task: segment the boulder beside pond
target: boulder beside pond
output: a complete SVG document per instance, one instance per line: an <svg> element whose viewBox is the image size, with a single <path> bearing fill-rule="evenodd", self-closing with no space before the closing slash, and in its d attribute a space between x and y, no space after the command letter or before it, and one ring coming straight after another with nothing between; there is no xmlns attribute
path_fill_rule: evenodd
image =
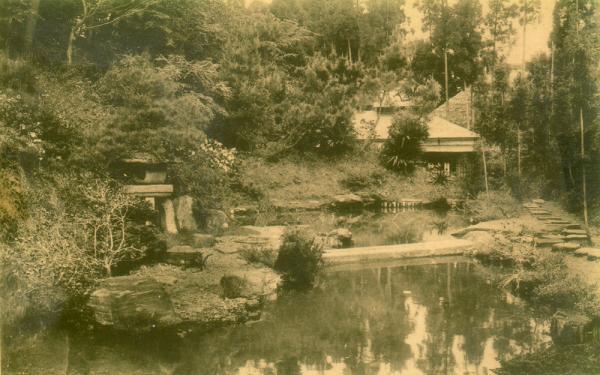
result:
<svg viewBox="0 0 600 375"><path fill-rule="evenodd" d="M353 243L352 238L352 233L349 229L343 228L337 228L327 233L323 233L317 236L316 241L320 244L326 249L332 249L347 248L351 247Z"/></svg>
<svg viewBox="0 0 600 375"><path fill-rule="evenodd" d="M108 278L100 282L98 286L91 294L88 305L92 309L95 321L100 325L122 330L139 331L186 326L209 328L258 318L261 302L273 295L279 283L279 276L270 268L253 266L232 257L214 254L206 271L184 269L167 265L158 265L143 268L132 275ZM233 298L226 298L232 294L225 289L221 279L225 276L243 280L243 285Z"/></svg>

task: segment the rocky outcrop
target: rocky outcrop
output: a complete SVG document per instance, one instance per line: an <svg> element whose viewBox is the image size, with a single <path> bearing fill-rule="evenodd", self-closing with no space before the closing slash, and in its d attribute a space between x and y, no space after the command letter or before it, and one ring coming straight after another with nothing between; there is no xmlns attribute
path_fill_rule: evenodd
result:
<svg viewBox="0 0 600 375"><path fill-rule="evenodd" d="M349 194L344 194L333 196L331 204L332 208L337 209L358 209L364 207L364 202L362 197L356 194L351 193Z"/></svg>
<svg viewBox="0 0 600 375"><path fill-rule="evenodd" d="M259 248L275 250L281 246L282 236L287 227L288 226L243 226L238 229L236 235L230 235L218 237L214 248L223 253L231 254L240 252L241 250L249 248Z"/></svg>
<svg viewBox="0 0 600 375"><path fill-rule="evenodd" d="M144 268L133 275L104 279L92 293L88 304L91 308L96 322L100 325L131 331L142 331L183 326L206 328L255 319L260 315L259 309L263 301L274 294L280 278L270 269L251 266L236 258L214 254L208 269L202 272L192 269L184 270L174 266L160 265ZM235 295L231 294L231 283L221 283L226 274L229 279L242 280L241 286L237 289Z"/></svg>

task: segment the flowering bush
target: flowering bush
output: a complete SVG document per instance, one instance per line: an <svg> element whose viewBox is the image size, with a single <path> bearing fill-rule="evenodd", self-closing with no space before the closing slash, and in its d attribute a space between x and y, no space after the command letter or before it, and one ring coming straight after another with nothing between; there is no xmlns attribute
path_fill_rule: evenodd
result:
<svg viewBox="0 0 600 375"><path fill-rule="evenodd" d="M219 169L225 172L229 172L233 169L236 159L236 152L235 148L231 149L226 148L223 144L215 140L207 138L200 146L200 150L204 152L206 156L212 167Z"/></svg>

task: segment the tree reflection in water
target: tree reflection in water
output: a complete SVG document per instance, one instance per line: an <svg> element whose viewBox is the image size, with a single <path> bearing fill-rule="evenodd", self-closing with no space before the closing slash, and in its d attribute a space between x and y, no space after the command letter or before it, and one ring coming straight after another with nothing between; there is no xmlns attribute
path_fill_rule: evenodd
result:
<svg viewBox="0 0 600 375"><path fill-rule="evenodd" d="M240 326L217 329L207 333L194 333L183 338L166 333L138 339L112 335L109 339L78 337L72 360L83 362L73 365L93 373L101 372L114 374L137 373L276 375L295 374L379 374L485 374L487 370L497 367L499 362L520 353L535 350L549 342L548 322L519 300L498 290L481 276L477 265L466 262L415 266L384 267L371 265L354 270L330 272L324 276L318 288L309 292L283 294L266 310L262 321Z"/></svg>

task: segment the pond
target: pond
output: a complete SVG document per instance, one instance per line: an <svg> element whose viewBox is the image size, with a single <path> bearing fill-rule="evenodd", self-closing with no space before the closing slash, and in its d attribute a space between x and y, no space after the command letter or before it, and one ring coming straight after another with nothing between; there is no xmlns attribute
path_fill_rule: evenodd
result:
<svg viewBox="0 0 600 375"><path fill-rule="evenodd" d="M469 224L463 215L454 210L412 209L400 209L383 212L364 211L352 213L337 213L328 211L282 212L272 215L260 215L253 220L252 225L307 225L317 233L326 233L339 227L351 229L354 247L388 245L439 240L451 238L451 233Z"/></svg>
<svg viewBox="0 0 600 375"><path fill-rule="evenodd" d="M498 367L500 362L520 353L535 351L550 344L550 326L548 318L517 298L498 289L478 265L460 258L434 259L382 265L353 265L330 269L323 277L318 287L311 291L284 294L267 306L262 320L248 324L217 329L206 333L158 333L141 337L108 332L86 331L71 334L67 345L66 335L60 332L22 344L8 351L9 373L34 374L237 374L241 375L268 374L319 374L336 375L359 374L491 374L490 370Z"/></svg>

